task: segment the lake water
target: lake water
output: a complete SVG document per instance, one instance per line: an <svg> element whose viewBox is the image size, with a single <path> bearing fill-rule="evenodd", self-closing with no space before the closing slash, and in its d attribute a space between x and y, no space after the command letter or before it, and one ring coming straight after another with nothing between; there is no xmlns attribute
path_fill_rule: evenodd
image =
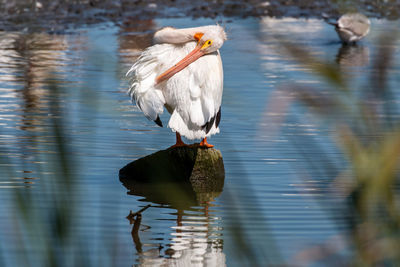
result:
<svg viewBox="0 0 400 267"><path fill-rule="evenodd" d="M280 101L281 85L293 82L300 82L324 90L322 79L311 74L279 49L282 43L277 35L300 46L307 46L315 56L333 64L339 64L352 79L351 85L358 89L367 83L372 63L378 49L377 40L381 33L390 30L389 21L373 20L371 34L356 47L343 49L333 28L319 20L283 19L264 18L222 21L229 38L221 50L225 78L222 110L221 133L208 140L222 153L225 169L224 191L200 197L193 193L194 203L178 208L166 200L155 200L151 187L140 189L136 195L122 185L118 176L119 170L130 162L174 144L175 135L167 127L161 128L146 119L138 109L131 104L126 92L128 85L125 74L141 51L150 44L151 33L162 26L189 27L216 23L209 19L162 19L132 22L119 26L108 24L82 27L60 34L13 32L0 32L0 208L0 266L42 266L43 262L58 262L66 266L86 265L149 266L238 266L274 263L292 263L303 264L324 262L312 252L321 245L337 248L335 254L345 257L349 252L345 234L346 225L341 218L340 197L332 192L332 174L327 169L331 164L345 168L346 164L334 142L332 128L301 106ZM150 203L150 207L143 212L139 231L133 234L128 214L139 210ZM398 55L391 71L391 83L399 84L400 71ZM168 115L163 114L162 120L167 123Z"/></svg>

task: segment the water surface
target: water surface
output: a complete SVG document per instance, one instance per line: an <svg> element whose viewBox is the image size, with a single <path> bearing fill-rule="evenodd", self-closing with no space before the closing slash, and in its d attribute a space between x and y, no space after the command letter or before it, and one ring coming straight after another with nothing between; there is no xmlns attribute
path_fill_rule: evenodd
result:
<svg viewBox="0 0 400 267"><path fill-rule="evenodd" d="M331 136L333 131L298 103L282 109L271 109L279 101L280 85L290 82L301 82L325 90L324 83L279 49L283 39L311 49L311 54L341 67L351 79L353 88L359 88L368 83L367 75L372 71L371 63L378 49L376 41L380 34L388 29L386 21L374 20L371 34L356 47L342 47L333 28L319 20L277 19L265 18L236 20L224 24L229 38L221 50L225 74L221 132L209 140L222 152L225 168L225 181L223 191L204 194L191 193L191 200L181 206L156 197L151 188L139 188L135 194L122 185L118 177L119 169L134 160L170 146L176 137L167 127L161 128L146 119L138 109L131 104L126 92L128 85L125 74L142 50L151 44L151 33L163 26L188 27L216 23L212 20L168 19L139 21L120 27L110 24L82 27L63 34L0 32L0 149L2 173L0 181L0 236L1 261L8 267L29 262L36 266L47 259L47 248L57 242L47 217L63 206L70 208L71 235L63 240L62 229L55 229L68 249L58 251L65 264L72 265L85 259L95 265L111 265L126 266L131 264L222 266L242 266L252 260L269 263L301 261L303 252L323 243L341 247L339 254L347 254L343 235L346 227L337 217L340 207L332 206L336 194L331 194L330 173L321 171L316 166L326 166L327 160L345 168L345 163ZM36 217L30 219L31 229L25 229L19 208L21 201L29 204ZM130 211L137 211L149 204L152 206L143 212L139 231L132 231L133 223L126 218ZM389 80L394 84L399 81L399 61L397 55ZM59 179L67 168L71 180ZM237 241L242 238L249 247L241 247ZM59 128L65 133L59 146ZM321 144L321 151L313 150L315 142ZM60 150L65 149L66 159L60 157ZM165 113L161 119L166 122L169 116Z"/></svg>

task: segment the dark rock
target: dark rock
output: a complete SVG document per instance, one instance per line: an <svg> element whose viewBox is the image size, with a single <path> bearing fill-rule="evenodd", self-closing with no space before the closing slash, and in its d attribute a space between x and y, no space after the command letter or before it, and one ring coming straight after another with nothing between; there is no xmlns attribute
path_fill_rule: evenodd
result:
<svg viewBox="0 0 400 267"><path fill-rule="evenodd" d="M196 205L202 202L211 200L220 194L223 190L225 174L221 152L213 148L206 149L195 146L185 147L171 148L163 150L139 159L128 164L120 170L119 174L120 180L128 190L128 194L143 196L149 201L155 203L172 205L177 208L184 208Z"/></svg>

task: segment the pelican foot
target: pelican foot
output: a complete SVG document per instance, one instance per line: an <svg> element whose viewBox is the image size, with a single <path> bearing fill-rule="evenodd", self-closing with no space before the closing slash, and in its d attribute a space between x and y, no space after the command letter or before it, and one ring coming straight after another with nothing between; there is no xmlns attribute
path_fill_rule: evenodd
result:
<svg viewBox="0 0 400 267"><path fill-rule="evenodd" d="M200 142L199 147L206 148L211 148L215 146L208 143L207 142L207 138L205 138Z"/></svg>
<svg viewBox="0 0 400 267"><path fill-rule="evenodd" d="M185 144L182 140L180 135L177 131L176 134L176 144L170 147L170 148L183 147L187 147L190 145Z"/></svg>

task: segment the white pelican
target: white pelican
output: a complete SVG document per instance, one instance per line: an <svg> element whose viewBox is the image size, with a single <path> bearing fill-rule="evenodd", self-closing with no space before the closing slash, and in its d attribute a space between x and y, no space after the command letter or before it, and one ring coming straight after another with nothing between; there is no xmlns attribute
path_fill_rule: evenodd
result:
<svg viewBox="0 0 400 267"><path fill-rule="evenodd" d="M144 50L136 62L126 74L132 76L132 84L129 90L130 96L148 119L152 120L158 125L163 127L159 115L163 113L164 106L171 115L168 125L176 134L176 143L173 147L187 145L182 142L181 135L189 139L202 139L200 146L209 148L214 146L207 143L207 137L219 132L219 124L221 116L221 104L223 88L223 72L222 63L218 49L222 46L226 38L225 30L219 25L210 25L201 27L181 29L166 27L156 32L153 38L154 45Z"/></svg>
<svg viewBox="0 0 400 267"><path fill-rule="evenodd" d="M370 28L370 20L364 15L360 13L348 13L343 15L335 22L331 22L327 21L329 24L334 25L337 33L342 42L346 44L354 43L360 40L366 36L369 32ZM323 18L327 19L326 17Z"/></svg>

